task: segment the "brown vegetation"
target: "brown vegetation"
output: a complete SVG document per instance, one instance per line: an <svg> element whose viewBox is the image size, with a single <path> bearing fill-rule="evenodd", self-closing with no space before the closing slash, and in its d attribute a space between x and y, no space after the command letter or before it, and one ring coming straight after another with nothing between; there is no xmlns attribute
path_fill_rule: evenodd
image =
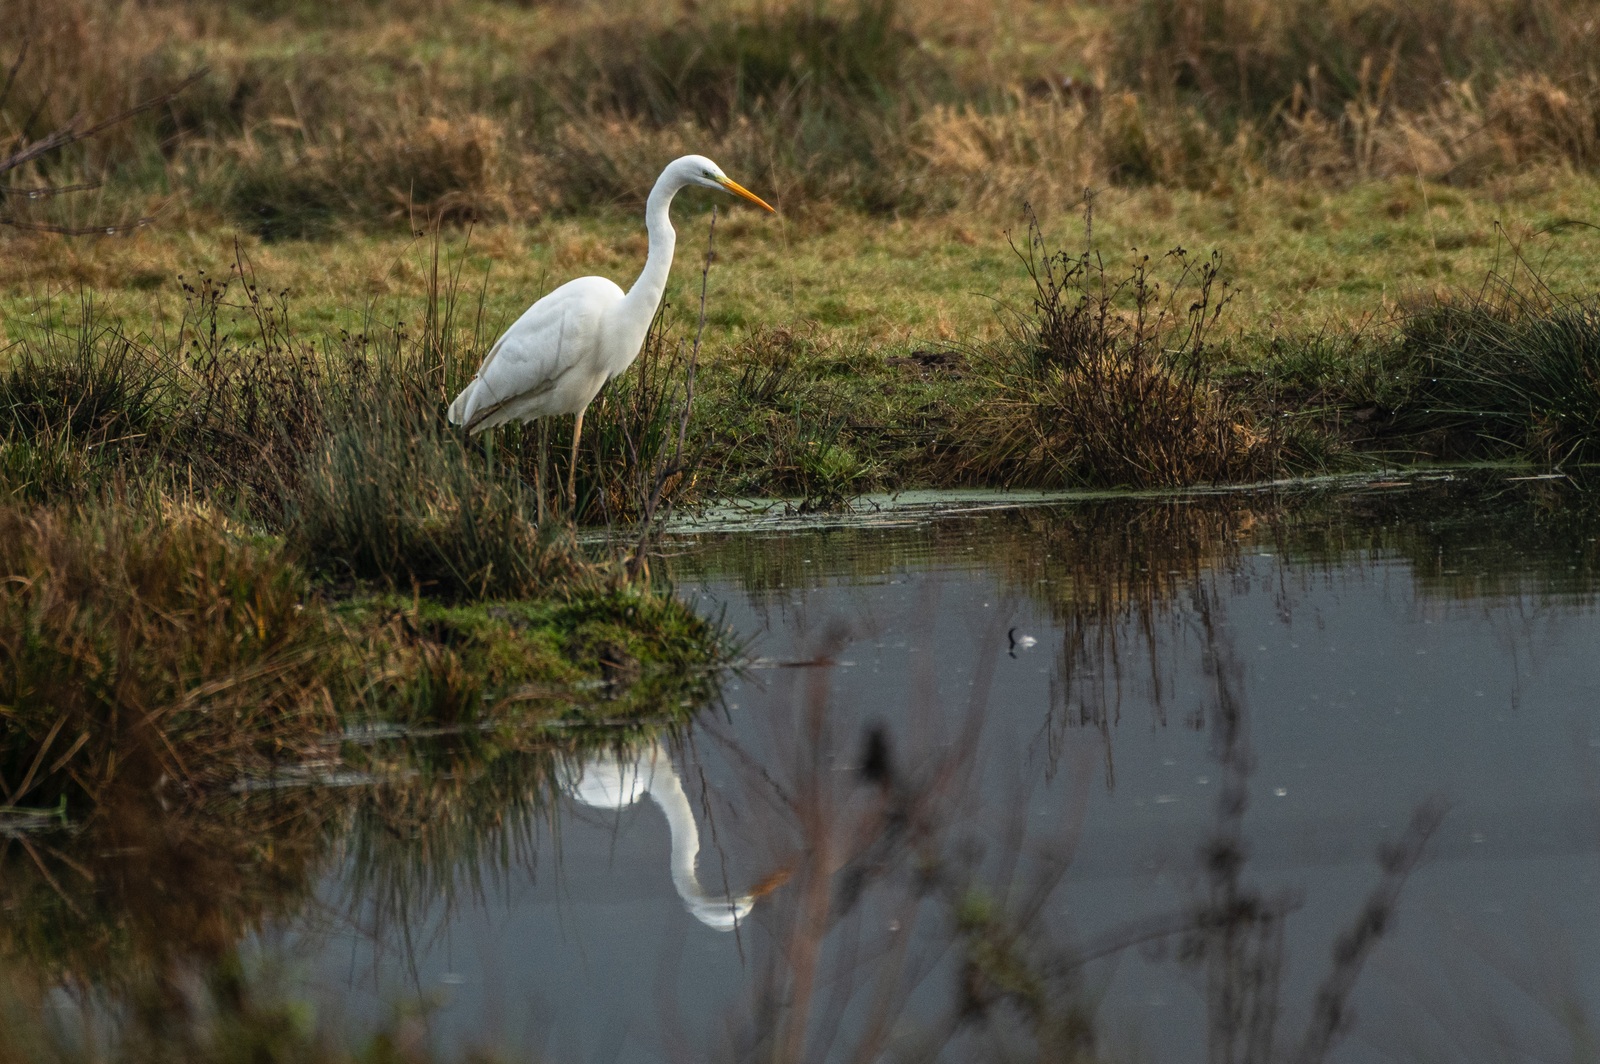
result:
<svg viewBox="0 0 1600 1064"><path fill-rule="evenodd" d="M1212 381L1213 355L1207 340L1229 298L1220 288L1217 258L1195 264L1181 248L1164 257L1172 275L1163 286L1146 255L1136 260L1125 278L1111 277L1097 252L1046 251L1037 222L1032 222L1022 256L1036 289L1032 313L1020 318L1014 335L981 361L993 379L994 397L968 412L959 471L976 482L1049 487L1079 485L1149 487L1246 480L1270 471L1275 460L1268 440L1252 427L1253 417L1230 402Z"/></svg>
<svg viewBox="0 0 1600 1064"><path fill-rule="evenodd" d="M190 788L216 785L284 759L299 759L337 720L319 656L329 640L316 611L306 610L306 578L269 547L253 543L215 518L177 511L156 518L112 509L86 520L58 510L0 511L0 665L0 786L8 806L65 804L76 810L101 801L116 787L184 793Z"/></svg>
<svg viewBox="0 0 1600 1064"><path fill-rule="evenodd" d="M1057 10L1016 0L993 19L955 19L938 5L890 0L748 6L737 1L655 10L495 5L482 0L340 8L182 0L137 5L3 0L0 57L18 86L0 105L0 142L30 143L73 122L102 121L200 74L178 97L59 157L19 168L5 192L11 195L40 183L107 179L96 197L19 203L19 217L68 224L91 209L120 216L161 206L239 222L270 238L314 236L344 224L391 225L431 217L459 222L519 218L638 200L665 157L697 149L755 180L791 213L823 200L895 212L1073 203L1087 183L1150 182L1203 189L1232 187L1267 173L1333 179L1390 174L1469 182L1539 161L1594 167L1600 106L1600 24L1581 0L1479 0L1414 4L1391 0L1274 4L1253 0L1109 0L1098 6ZM1003 31L1021 24L1029 35L1023 42Z"/></svg>

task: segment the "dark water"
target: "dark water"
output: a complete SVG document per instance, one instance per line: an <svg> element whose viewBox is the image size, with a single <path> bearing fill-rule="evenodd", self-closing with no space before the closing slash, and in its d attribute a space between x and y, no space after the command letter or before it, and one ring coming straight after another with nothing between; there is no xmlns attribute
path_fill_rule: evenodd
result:
<svg viewBox="0 0 1600 1064"><path fill-rule="evenodd" d="M1093 1049L1108 1059L1203 1060L1321 1059L1350 1060L1593 1059L1600 1035L1600 501L1573 483L1482 472L1291 494L1094 501L849 526L676 536L670 543L677 586L747 639L750 661L687 729L585 754L494 744L421 758L426 786L356 787L342 804L317 790L239 799L235 838L260 833L215 909L216 938L245 941L247 958L317 1004L322 1021L360 1029L426 1001L410 1027L443 1050L476 1042L550 1060L986 1058ZM131 938L163 917L129 888Z"/></svg>

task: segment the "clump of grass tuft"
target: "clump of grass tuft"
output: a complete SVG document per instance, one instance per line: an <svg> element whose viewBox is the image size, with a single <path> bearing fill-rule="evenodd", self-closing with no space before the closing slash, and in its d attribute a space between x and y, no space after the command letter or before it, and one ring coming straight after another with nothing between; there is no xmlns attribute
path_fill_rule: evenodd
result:
<svg viewBox="0 0 1600 1064"><path fill-rule="evenodd" d="M307 577L279 551L239 535L217 517L182 509L159 516L109 505L84 511L0 509L0 786L8 805L51 805L63 800L74 810L94 804L113 785L148 789L201 787L223 783L305 749L336 724L319 657L327 638L317 611L307 608Z"/></svg>
<svg viewBox="0 0 1600 1064"><path fill-rule="evenodd" d="M1177 272L1164 291L1147 256L1137 258L1126 276L1114 280L1097 252L1047 252L1037 219L1030 215L1026 250L1017 250L1036 288L1032 313L1018 318L1008 339L981 358L996 394L967 415L958 473L976 482L1036 486L1173 486L1249 478L1270 466L1271 449L1213 383L1210 332L1228 301L1217 255L1197 263L1180 247L1162 258Z"/></svg>
<svg viewBox="0 0 1600 1064"><path fill-rule="evenodd" d="M288 538L315 569L339 577L367 580L447 599L532 596L575 574L578 562L570 545L551 524L539 527L535 497L518 480L490 468L484 457L468 449L457 432L443 422L440 412L382 398L351 412L307 458L288 503Z"/></svg>
<svg viewBox="0 0 1600 1064"><path fill-rule="evenodd" d="M1554 464L1600 461L1600 299L1562 297L1538 284L1497 276L1480 293L1438 301L1408 315L1392 357L1416 383L1410 406L1401 416L1421 430L1444 435L1440 445L1452 451L1522 454Z"/></svg>
<svg viewBox="0 0 1600 1064"><path fill-rule="evenodd" d="M78 325L70 330L47 327L38 343L22 343L0 377L0 401L12 438L34 442L64 436L87 446L103 446L145 433L154 419L164 383L146 356L128 337L101 322L91 297L80 303Z"/></svg>
<svg viewBox="0 0 1600 1064"><path fill-rule="evenodd" d="M144 348L101 320L94 302L86 297L79 305L77 324L66 328L49 322L40 331L23 334L0 377L0 494L27 500L80 499L112 481L128 455L146 450L158 422L169 383Z"/></svg>
<svg viewBox="0 0 1600 1064"><path fill-rule="evenodd" d="M251 506L268 497L292 468L299 450L322 430L328 404L348 387L365 352L357 350L335 373L291 323L286 292L262 292L249 262L241 254L227 277L178 278L183 292L183 312L172 330L132 335L91 299L82 300L76 320L68 320L55 301L42 302L21 330L0 381L0 483L9 494L45 500L82 498L115 473L206 493L226 494ZM54 473L67 467L85 474L75 483Z"/></svg>
<svg viewBox="0 0 1600 1064"><path fill-rule="evenodd" d="M612 27L584 43L571 42L563 48L579 47L586 62L575 66L580 78L593 85L591 100L602 108L644 117L658 124L676 123L686 112L724 121L733 114L748 114L804 96L809 104L827 106L848 101L873 99L898 88L917 41L898 24L896 0L855 0L842 14L829 13L821 5L797 4L695 20L684 18L665 28L640 35L635 27Z"/></svg>

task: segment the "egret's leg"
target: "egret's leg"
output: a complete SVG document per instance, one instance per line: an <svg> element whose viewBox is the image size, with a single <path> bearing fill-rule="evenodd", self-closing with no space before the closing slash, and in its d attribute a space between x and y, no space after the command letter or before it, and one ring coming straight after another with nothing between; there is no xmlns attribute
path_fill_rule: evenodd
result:
<svg viewBox="0 0 1600 1064"><path fill-rule="evenodd" d="M549 420L545 418L540 418L538 424L539 438L536 483L537 520L540 526L544 525L546 518L546 494L548 482L548 454Z"/></svg>
<svg viewBox="0 0 1600 1064"><path fill-rule="evenodd" d="M576 416L571 447L567 492L569 511L575 519L576 516L575 475L578 453L578 447L584 415L584 411L579 411Z"/></svg>

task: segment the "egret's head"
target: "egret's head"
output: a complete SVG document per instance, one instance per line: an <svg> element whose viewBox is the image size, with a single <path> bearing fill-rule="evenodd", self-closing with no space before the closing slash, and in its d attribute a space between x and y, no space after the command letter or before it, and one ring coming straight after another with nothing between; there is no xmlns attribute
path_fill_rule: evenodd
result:
<svg viewBox="0 0 1600 1064"><path fill-rule="evenodd" d="M765 201L729 178L715 162L703 156L691 155L680 158L672 164L686 182L722 190L745 199L771 212L775 212L774 208Z"/></svg>
<svg viewBox="0 0 1600 1064"><path fill-rule="evenodd" d="M684 900L691 914L702 923L716 930L728 931L737 929L753 909L757 901L788 881L791 875L791 869L786 867L778 870L755 885L748 894L735 898L716 898L709 896L686 896Z"/></svg>
<svg viewBox="0 0 1600 1064"><path fill-rule="evenodd" d="M692 915L703 924L713 930L728 931L736 930L753 909L756 899L748 895L731 899L698 899L686 900L686 905Z"/></svg>

